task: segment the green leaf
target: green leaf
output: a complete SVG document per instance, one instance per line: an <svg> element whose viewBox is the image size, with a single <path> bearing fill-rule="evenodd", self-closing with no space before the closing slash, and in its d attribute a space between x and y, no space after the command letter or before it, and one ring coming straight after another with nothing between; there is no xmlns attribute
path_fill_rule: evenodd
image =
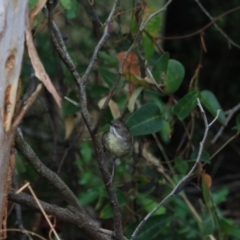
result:
<svg viewBox="0 0 240 240"><path fill-rule="evenodd" d="M158 14L147 23L144 30L152 37L157 37L162 26L162 15ZM154 42L146 33L143 33L142 37L143 43L143 49L145 58L149 61L152 57L154 52L155 47L155 43ZM159 7L159 4L156 4L155 1L149 0L151 1L148 1L147 5L144 9L143 19L146 20L150 15L151 14L157 11Z"/></svg>
<svg viewBox="0 0 240 240"><path fill-rule="evenodd" d="M88 85L87 88L87 95L91 97L91 98L98 99L103 98L103 96L106 96L109 92L109 88L103 86L97 85Z"/></svg>
<svg viewBox="0 0 240 240"><path fill-rule="evenodd" d="M173 93L178 90L183 80L185 74L185 70L182 64L176 60L170 59L168 65L167 76L164 82L165 84L165 86L163 90L167 93Z"/></svg>
<svg viewBox="0 0 240 240"><path fill-rule="evenodd" d="M185 119L190 113L191 111L197 104L198 91L191 91L188 93L181 99L179 101L173 108L173 111L177 116L180 121Z"/></svg>
<svg viewBox="0 0 240 240"><path fill-rule="evenodd" d="M104 219L108 219L113 217L113 213L111 205L109 203L107 204L106 204L100 213L100 218Z"/></svg>
<svg viewBox="0 0 240 240"><path fill-rule="evenodd" d="M145 195L147 194L142 194L138 193L137 198L137 203L143 207L147 213L151 212L153 209L158 203L158 202L154 200L147 196ZM166 213L166 208L163 206L159 208L154 214L154 216L157 215L161 215Z"/></svg>
<svg viewBox="0 0 240 240"><path fill-rule="evenodd" d="M29 9L31 9L37 4L38 0L30 0L28 1L29 7Z"/></svg>
<svg viewBox="0 0 240 240"><path fill-rule="evenodd" d="M66 9L70 9L73 1L71 0L60 0L60 2L63 8Z"/></svg>
<svg viewBox="0 0 240 240"><path fill-rule="evenodd" d="M80 147L80 151L82 158L82 159L84 163L88 163L92 161L92 148L89 143L90 142L82 142Z"/></svg>
<svg viewBox="0 0 240 240"><path fill-rule="evenodd" d="M205 162L209 164L211 163L210 157L208 152L204 151L203 150L200 158L202 162ZM196 160L199 152L199 149L197 149L193 151L191 155L191 159Z"/></svg>
<svg viewBox="0 0 240 240"><path fill-rule="evenodd" d="M76 16L78 4L76 0L61 0L61 3L63 7L65 10L66 17L69 19L75 18Z"/></svg>
<svg viewBox="0 0 240 240"><path fill-rule="evenodd" d="M218 222L219 224L219 229L221 233L223 233L227 234L232 233L232 232L234 229L234 225L232 221L227 219L221 218L220 218Z"/></svg>
<svg viewBox="0 0 240 240"><path fill-rule="evenodd" d="M152 40L147 34L143 33L142 37L143 45L143 49L145 57L148 61L150 60L153 55L155 47L155 43Z"/></svg>
<svg viewBox="0 0 240 240"><path fill-rule="evenodd" d="M140 94L144 88L142 87L138 87L132 94L129 99L128 104L128 110L132 113L134 111L134 107L137 99Z"/></svg>
<svg viewBox="0 0 240 240"><path fill-rule="evenodd" d="M226 201L227 196L229 193L228 189L226 188L222 188L218 190L213 192L212 194L212 198L215 205L218 205Z"/></svg>
<svg viewBox="0 0 240 240"><path fill-rule="evenodd" d="M236 118L236 124L238 124L231 129L235 130L240 131L240 114L238 114Z"/></svg>
<svg viewBox="0 0 240 240"><path fill-rule="evenodd" d="M184 159L181 157L176 157L174 161L175 167L175 168L178 172L182 174L186 174L188 169L188 164L185 159Z"/></svg>
<svg viewBox="0 0 240 240"><path fill-rule="evenodd" d="M153 240L162 239L162 237L163 237L161 233L164 229L164 228L168 227L168 224L170 224L173 218L172 216L161 215L157 215L150 218L142 227L137 235L137 240ZM128 226L127 229L127 236L129 239L131 235L136 228L138 224L139 223L135 223L133 224Z"/></svg>
<svg viewBox="0 0 240 240"><path fill-rule="evenodd" d="M159 132L159 134L161 138L161 140L165 143L169 143L171 138L172 126L171 128L170 122L163 119L162 123L162 127Z"/></svg>
<svg viewBox="0 0 240 240"><path fill-rule="evenodd" d="M208 218L199 223L199 225L203 235L206 235L204 236L212 234L214 230L214 223L211 217L209 216Z"/></svg>
<svg viewBox="0 0 240 240"><path fill-rule="evenodd" d="M220 123L224 124L226 120L224 113L217 99L214 94L211 91L205 90L200 93L200 98L202 105L214 116L212 117L216 117L217 111L217 110L221 110L219 115L218 119Z"/></svg>
<svg viewBox="0 0 240 240"><path fill-rule="evenodd" d="M240 125L240 114L238 114L236 118L236 124L239 125Z"/></svg>
<svg viewBox="0 0 240 240"><path fill-rule="evenodd" d="M78 196L79 202L80 200L81 205L85 206L88 205L93 202L99 198L100 194L99 190L89 190L87 191L83 191L85 192L81 194Z"/></svg>
<svg viewBox="0 0 240 240"><path fill-rule="evenodd" d="M63 112L64 116L68 116L76 113L79 112L79 107L75 105L67 100L64 100L63 105ZM77 98L75 93L71 92L72 93L68 94L68 98L76 102L77 104L78 102L78 98Z"/></svg>
<svg viewBox="0 0 240 240"><path fill-rule="evenodd" d="M131 73L132 72L125 72L122 74L123 76L126 80L127 81L137 86L141 87L141 86L145 88L150 88L150 89L154 87L154 84L152 84Z"/></svg>
<svg viewBox="0 0 240 240"><path fill-rule="evenodd" d="M128 127L129 127L131 131L133 136L147 135L150 134L154 133L158 131L162 128L162 120L159 107L154 103L148 103L144 105L139 109L132 114L130 116L127 120L126 123Z"/></svg>
<svg viewBox="0 0 240 240"><path fill-rule="evenodd" d="M15 162L16 168L19 174L25 173L26 172L26 168L23 161L22 160L21 156L17 153L16 155L15 153Z"/></svg>
<svg viewBox="0 0 240 240"><path fill-rule="evenodd" d="M109 87L110 88L112 87L117 77L117 74L107 70L107 69L100 67L98 67L98 72L99 70L100 75ZM123 81L121 78L118 82L117 87L116 85L116 90L118 90L122 87L123 83Z"/></svg>
<svg viewBox="0 0 240 240"><path fill-rule="evenodd" d="M121 207L125 206L127 201L126 198L125 194L120 190L118 189L114 190L116 191L116 194L118 201L119 206Z"/></svg>
<svg viewBox="0 0 240 240"><path fill-rule="evenodd" d="M118 65L118 59L116 57L112 56L109 55L104 52L100 51L98 54L99 57L102 61L103 59L103 65L106 67L117 67Z"/></svg>
<svg viewBox="0 0 240 240"><path fill-rule="evenodd" d="M154 65L152 71L153 76L155 80L157 83L161 82L165 82L167 76L167 72L169 60L169 56L170 57L168 52L164 52Z"/></svg>

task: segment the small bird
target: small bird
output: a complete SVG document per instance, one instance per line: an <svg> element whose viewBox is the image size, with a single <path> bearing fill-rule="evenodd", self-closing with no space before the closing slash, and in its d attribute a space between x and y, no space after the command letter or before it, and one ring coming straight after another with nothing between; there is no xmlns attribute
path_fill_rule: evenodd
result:
<svg viewBox="0 0 240 240"><path fill-rule="evenodd" d="M119 119L117 119L110 123L110 127L108 131L104 133L102 140L104 145L105 149L116 157L119 158L123 157L129 153L131 152L133 140L131 133L129 129L124 123L124 122Z"/></svg>

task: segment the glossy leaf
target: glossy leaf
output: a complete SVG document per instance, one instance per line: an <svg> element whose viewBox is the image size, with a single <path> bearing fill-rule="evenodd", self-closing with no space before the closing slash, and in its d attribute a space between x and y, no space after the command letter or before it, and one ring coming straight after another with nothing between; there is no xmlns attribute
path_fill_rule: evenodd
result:
<svg viewBox="0 0 240 240"><path fill-rule="evenodd" d="M161 14L157 14L156 16L151 19L145 27L145 29L144 30L149 34L143 33L142 38L144 55L147 60L149 61L152 57L154 52L155 46L155 44L151 37L157 37L161 28L162 24L162 16ZM151 14L157 11L160 7L161 3L159 4L158 2L157 5L155 0L149 0L147 1L147 5L144 9L143 18L144 22L150 15Z"/></svg>
<svg viewBox="0 0 240 240"><path fill-rule="evenodd" d="M165 82L164 80L165 85L164 90L166 93L173 93L178 90L183 80L185 74L185 70L182 64L176 60L170 59L168 65L167 76Z"/></svg>
<svg viewBox="0 0 240 240"><path fill-rule="evenodd" d="M205 90L200 93L200 99L203 106L211 113L213 117L216 117L217 111L217 110L221 110L218 119L220 123L224 124L224 123L226 120L226 118L222 109L217 99L214 94L211 91Z"/></svg>
<svg viewBox="0 0 240 240"><path fill-rule="evenodd" d="M132 114L130 116L127 120L126 123L130 129L134 137L135 136L146 135L154 133L158 131L162 128L162 120L159 107L154 103L149 103L144 105L139 109L137 110Z"/></svg>
<svg viewBox="0 0 240 240"><path fill-rule="evenodd" d="M179 120L183 120L189 115L191 111L197 104L197 98L199 93L196 91L192 91L187 94L181 99L179 101L173 108L174 115L175 114L176 114Z"/></svg>
<svg viewBox="0 0 240 240"><path fill-rule="evenodd" d="M150 60L153 55L155 48L155 43L153 41L147 34L143 33L142 37L143 45L143 49L145 57L148 61Z"/></svg>
<svg viewBox="0 0 240 240"><path fill-rule="evenodd" d="M161 82L164 83L166 79L167 75L168 66L169 60L169 54L170 53L166 52L161 55L161 56L154 65L152 71L153 76L156 82L159 83Z"/></svg>

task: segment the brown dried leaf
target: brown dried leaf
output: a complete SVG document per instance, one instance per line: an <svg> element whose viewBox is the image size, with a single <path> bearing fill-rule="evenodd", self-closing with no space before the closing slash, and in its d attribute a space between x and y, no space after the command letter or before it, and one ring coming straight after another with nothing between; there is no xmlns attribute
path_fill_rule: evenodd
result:
<svg viewBox="0 0 240 240"><path fill-rule="evenodd" d="M123 72L129 72L139 77L140 77L140 69L138 59L135 53L131 52L130 52L124 63L123 68ZM125 50L124 52L121 52L118 54L118 58L119 64L122 64L122 62L124 58L127 53Z"/></svg>
<svg viewBox="0 0 240 240"><path fill-rule="evenodd" d="M29 56L31 60L32 65L34 69L36 77L44 84L47 89L52 95L59 107L61 107L61 99L58 94L50 79L45 70L40 60L37 52L34 45L31 32L31 28L29 22L27 23L26 32L26 43L28 51Z"/></svg>
<svg viewBox="0 0 240 240"><path fill-rule="evenodd" d="M204 174L203 172L202 177L204 180L208 188L210 188L212 185L212 179L210 175L205 173Z"/></svg>
<svg viewBox="0 0 240 240"><path fill-rule="evenodd" d="M42 9L46 3L47 0L39 0L37 3L30 12L29 15L30 26L32 26L35 19L37 15Z"/></svg>
<svg viewBox="0 0 240 240"><path fill-rule="evenodd" d="M75 119L73 115L69 115L69 116L64 117L65 132L65 136L64 139L67 140L70 136L74 129L75 125Z"/></svg>

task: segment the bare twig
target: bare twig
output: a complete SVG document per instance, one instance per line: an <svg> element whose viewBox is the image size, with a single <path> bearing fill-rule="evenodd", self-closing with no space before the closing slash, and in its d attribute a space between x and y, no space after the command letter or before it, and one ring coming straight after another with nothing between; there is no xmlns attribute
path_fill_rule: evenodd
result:
<svg viewBox="0 0 240 240"><path fill-rule="evenodd" d="M238 48L239 49L240 49L240 45L239 45L232 40L219 26L215 23L213 23L213 24L217 30L221 33L223 37L227 39L229 45L232 45ZM195 0L195 1L201 9L210 20L214 20L214 19L204 7L200 2L199 0Z"/></svg>
<svg viewBox="0 0 240 240"><path fill-rule="evenodd" d="M227 120L225 121L223 126L221 126L221 127L215 136L211 141L212 144L215 144L218 139L222 134L225 128L226 127L233 116L240 108L240 103L236 105L236 106L229 110L224 113L229 116L225 119Z"/></svg>
<svg viewBox="0 0 240 240"><path fill-rule="evenodd" d="M73 208L63 208L41 201L39 201L41 205L47 214L55 216L58 219L62 221L74 224L80 228L82 229L91 228L91 226L95 225L94 221L90 223L85 219L83 215L79 214L78 213L77 209ZM37 211L40 211L40 209L33 197L27 194L22 192L18 194L17 194L15 189L11 189L9 193L8 198L9 200L22 205L23 206L28 207ZM97 229L92 232L91 239L110 240L111 238L98 233L103 233L104 231L105 230L101 231L100 230L97 226L94 227ZM92 234L96 231L98 235L96 235ZM87 221L90 224L86 224Z"/></svg>
<svg viewBox="0 0 240 240"><path fill-rule="evenodd" d="M73 100L65 96L64 99L65 99L69 102L78 107L79 107L79 104Z"/></svg>
<svg viewBox="0 0 240 240"><path fill-rule="evenodd" d="M17 225L21 231L22 229L23 237L20 239L26 239L26 236L29 240L33 240L31 236L30 236L28 232L25 232L25 229L23 224L22 213L21 205L19 204L15 204L16 219L15 223L16 227ZM13 180L12 185L15 186L13 187L17 189L19 188L18 177L18 173L16 169L15 170L13 176Z"/></svg>
<svg viewBox="0 0 240 240"><path fill-rule="evenodd" d="M86 70L82 77L83 84L84 83L86 82L89 75L92 69L97 58L97 55L99 51L103 45L104 43L107 39L109 35L109 25L112 20L113 14L115 13L117 5L118 5L119 1L120 0L115 0L113 6L109 15L108 18L105 23L105 27L104 32L100 40L95 48L94 52Z"/></svg>
<svg viewBox="0 0 240 240"><path fill-rule="evenodd" d="M41 211L42 214L44 215L45 219L47 222L51 230L54 234L57 240L61 240L60 239L57 233L45 211L42 206L35 193L29 183L26 187L29 189L34 199L38 206Z"/></svg>
<svg viewBox="0 0 240 240"><path fill-rule="evenodd" d="M240 6L238 6L236 7L231 9L223 13L216 17L211 21L203 27L200 29L191 33L185 35L177 36L171 36L167 37L169 36L161 37L155 37L155 39L163 39L167 40L180 39L184 39L192 37L199 34L203 33L203 31L210 27L213 23L225 16L240 9Z"/></svg>
<svg viewBox="0 0 240 240"><path fill-rule="evenodd" d="M150 213L145 216L145 217L140 223L135 230L131 237L131 240L133 240L135 239L137 234L146 221L162 206L176 194L176 192L180 186L182 184L191 177L195 170L197 166L200 161L204 143L206 139L210 126L216 121L220 113L220 110L218 110L216 116L213 121L209 124L208 123L206 116L199 99L197 99L197 103L199 107L204 120L205 128L204 135L202 140L200 143L198 155L193 166L186 176L185 176L181 179L170 193L158 204L155 207Z"/></svg>
<svg viewBox="0 0 240 240"><path fill-rule="evenodd" d="M49 21L49 30L50 36L58 53L65 64L70 71L76 83L79 88L80 104L80 111L92 138L97 157L98 165L102 175L105 186L109 196L110 202L112 206L114 215L114 228L115 234L118 239L123 239L123 234L120 210L115 192L114 191L112 184L113 183L109 184L111 178L111 174L104 169L104 160L105 156L104 156L102 143L99 138L95 133L94 129L95 129L94 125L87 107L87 99L85 86L85 82L80 77L72 60L69 55L64 42L62 39L61 34L58 28L53 19L49 17L48 11L46 8L43 10ZM118 1L115 1L113 8L115 9ZM97 48L99 52L100 48ZM106 40L104 40L101 44Z"/></svg>

